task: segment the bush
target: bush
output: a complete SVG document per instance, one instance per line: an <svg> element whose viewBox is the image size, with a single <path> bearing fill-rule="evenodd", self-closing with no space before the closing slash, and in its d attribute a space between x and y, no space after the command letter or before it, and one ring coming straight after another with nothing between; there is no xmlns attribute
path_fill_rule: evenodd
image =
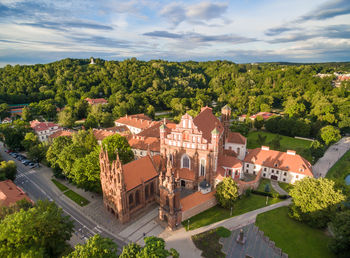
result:
<svg viewBox="0 0 350 258"><path fill-rule="evenodd" d="M231 235L231 231L226 228L221 226L222 227L218 227L216 230L216 233L221 237L227 238Z"/></svg>

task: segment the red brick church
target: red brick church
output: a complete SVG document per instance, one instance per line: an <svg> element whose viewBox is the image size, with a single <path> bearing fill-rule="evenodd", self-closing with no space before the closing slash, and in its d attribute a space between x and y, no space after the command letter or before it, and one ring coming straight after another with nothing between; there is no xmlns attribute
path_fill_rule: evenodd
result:
<svg viewBox="0 0 350 258"><path fill-rule="evenodd" d="M248 152L246 148L246 138L239 133L231 132L229 128L231 113L231 109L226 105L222 110L221 120L214 116L211 108L203 107L198 115L194 118L187 114L183 115L179 124L167 128L166 120L159 128L160 155L151 155L150 150L146 156L122 166L117 153L117 159L110 164L107 152L101 149L100 159L101 173L101 182L105 207L115 215L121 223L129 222L131 214L154 202L159 203L159 219L167 221L169 228L174 229L184 220L216 204L214 193L216 185L225 177L231 177L236 180L241 190L257 186L261 177L264 167L259 163L260 172L246 170L256 177L250 182L241 181L244 177L244 160ZM294 155L294 159L301 156Z"/></svg>

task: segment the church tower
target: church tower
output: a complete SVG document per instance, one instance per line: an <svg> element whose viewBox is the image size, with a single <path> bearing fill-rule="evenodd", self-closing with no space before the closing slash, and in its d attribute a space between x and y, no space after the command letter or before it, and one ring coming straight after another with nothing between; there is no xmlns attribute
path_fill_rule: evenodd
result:
<svg viewBox="0 0 350 258"><path fill-rule="evenodd" d="M221 121L224 127L224 139L223 143L227 139L229 131L231 130L229 128L230 124L231 112L231 108L227 105L225 105L221 110Z"/></svg>
<svg viewBox="0 0 350 258"><path fill-rule="evenodd" d="M126 194L126 186L124 181L123 168L117 152L116 156L116 160L110 164L107 149L105 152L101 146L100 159L100 165L101 171L100 176L103 195L103 199L105 207L110 211L117 216L118 220L122 223L129 221L131 215L127 212L128 210L128 204Z"/></svg>
<svg viewBox="0 0 350 258"><path fill-rule="evenodd" d="M172 230L176 228L181 222L180 194L180 189L176 188L177 183L174 176L172 162L168 156L167 161L166 173L161 172L159 178L160 201L159 216L160 220L168 222L168 228Z"/></svg>

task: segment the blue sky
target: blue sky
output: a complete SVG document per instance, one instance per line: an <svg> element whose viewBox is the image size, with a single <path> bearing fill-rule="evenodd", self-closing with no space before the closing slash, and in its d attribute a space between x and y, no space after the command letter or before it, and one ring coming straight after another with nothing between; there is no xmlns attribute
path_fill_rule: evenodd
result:
<svg viewBox="0 0 350 258"><path fill-rule="evenodd" d="M168 1L146 0L117 1L111 0L58 0L54 1L40 0L29 1L15 0L0 0L0 67L9 64L23 64L46 63L69 57L74 58L87 58L91 56L111 60L119 60L135 57L141 60L160 59L175 61L192 60L201 61L223 59L239 63L273 61L308 62L350 61L350 0L295 0L291 1L279 0L195 1Z"/></svg>

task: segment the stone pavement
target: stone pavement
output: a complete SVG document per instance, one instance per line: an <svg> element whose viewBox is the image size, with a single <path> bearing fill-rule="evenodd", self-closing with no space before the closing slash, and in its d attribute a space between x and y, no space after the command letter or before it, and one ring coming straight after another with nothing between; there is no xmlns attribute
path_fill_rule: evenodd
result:
<svg viewBox="0 0 350 258"><path fill-rule="evenodd" d="M344 137L339 141L328 148L323 157L318 160L313 167L313 173L315 178L324 177L325 177L329 169L350 149L350 137Z"/></svg>
<svg viewBox="0 0 350 258"><path fill-rule="evenodd" d="M292 201L289 199L284 201L271 205L237 216L206 226L190 231L186 231L183 227L178 230L172 232L168 230L166 230L158 236L165 239L167 248L175 248L179 253L181 257L189 257L193 258L197 257L201 257L201 251L196 248L190 236L201 233L220 226L224 226L230 230L234 230L255 222L256 218L258 214L284 206L288 206Z"/></svg>
<svg viewBox="0 0 350 258"><path fill-rule="evenodd" d="M279 186L278 181L273 180L269 180L271 181L271 185L273 189L279 193L281 195L288 195L288 193L283 189Z"/></svg>
<svg viewBox="0 0 350 258"><path fill-rule="evenodd" d="M122 231L119 234L122 238L127 239L130 241L138 243L142 245L144 244L143 239L144 237L149 236L157 236L162 232L164 231L164 227L163 229L159 223L158 223L156 219L158 216L158 207L153 208L153 209L138 220L133 223L127 227Z"/></svg>
<svg viewBox="0 0 350 258"><path fill-rule="evenodd" d="M221 238L220 242L223 246L222 250L226 255L226 257L235 258L244 258L248 255L255 258L274 258L281 257L281 249L274 246L274 242L269 241L268 237L264 236L263 232L259 231L259 229L252 223L242 228L246 240L244 244L237 243L237 238L240 232L240 229L234 230L229 238Z"/></svg>

